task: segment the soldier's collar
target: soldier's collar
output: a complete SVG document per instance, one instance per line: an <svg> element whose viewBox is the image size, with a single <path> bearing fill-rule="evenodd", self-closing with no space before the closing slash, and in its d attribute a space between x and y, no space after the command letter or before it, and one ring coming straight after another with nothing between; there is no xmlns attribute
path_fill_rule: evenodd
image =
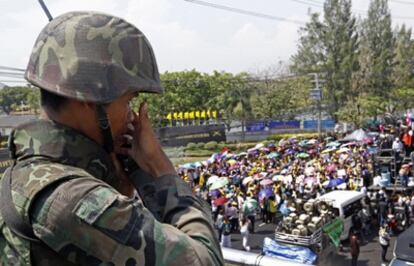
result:
<svg viewBox="0 0 414 266"><path fill-rule="evenodd" d="M20 125L14 129L10 135L9 144L11 156L19 161L34 157L44 158L48 160L81 168L85 170L94 176L110 184L116 181L115 169L109 156L99 144L76 130L50 120L38 119Z"/></svg>

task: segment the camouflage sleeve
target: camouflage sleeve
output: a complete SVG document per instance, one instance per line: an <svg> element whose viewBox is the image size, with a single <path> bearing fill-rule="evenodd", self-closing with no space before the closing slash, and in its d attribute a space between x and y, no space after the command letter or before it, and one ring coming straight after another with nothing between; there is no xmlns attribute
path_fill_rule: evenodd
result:
<svg viewBox="0 0 414 266"><path fill-rule="evenodd" d="M38 198L32 209L32 222L35 233L43 242L70 261L79 265L224 265L220 249L212 228L211 217L201 201L191 195L191 191L175 176L164 176L153 183L154 188L151 194L153 200L157 200L160 205L164 204L164 208L158 210L159 215L158 219L138 200L130 199L120 194L114 189L92 178L79 178L68 181Z"/></svg>

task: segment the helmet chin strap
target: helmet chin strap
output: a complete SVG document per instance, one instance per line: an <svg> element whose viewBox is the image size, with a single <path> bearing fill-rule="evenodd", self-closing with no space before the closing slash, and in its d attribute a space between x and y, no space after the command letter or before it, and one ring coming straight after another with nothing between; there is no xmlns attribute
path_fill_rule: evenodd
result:
<svg viewBox="0 0 414 266"><path fill-rule="evenodd" d="M112 135L109 120L106 112L103 105L99 104L97 106L97 113L98 123L101 133L103 137L103 146L107 153L112 153L114 149L114 147Z"/></svg>

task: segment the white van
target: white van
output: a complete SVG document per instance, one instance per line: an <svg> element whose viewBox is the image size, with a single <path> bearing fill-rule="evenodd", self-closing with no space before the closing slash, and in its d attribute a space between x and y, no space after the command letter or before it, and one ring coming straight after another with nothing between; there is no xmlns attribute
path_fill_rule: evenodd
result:
<svg viewBox="0 0 414 266"><path fill-rule="evenodd" d="M342 234L340 240L347 240L350 234L350 229L352 225L352 215L359 212L362 208L361 199L365 197L364 193L356 191L338 190L337 191L333 191L323 195L317 199L320 200L332 201L333 205L336 215L343 219L344 223L344 230Z"/></svg>

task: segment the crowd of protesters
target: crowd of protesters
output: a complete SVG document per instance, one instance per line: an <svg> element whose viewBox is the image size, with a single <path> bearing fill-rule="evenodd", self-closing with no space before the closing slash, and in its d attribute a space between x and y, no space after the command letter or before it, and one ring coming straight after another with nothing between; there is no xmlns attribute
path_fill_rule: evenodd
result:
<svg viewBox="0 0 414 266"><path fill-rule="evenodd" d="M194 192L211 204L214 221L222 246L231 248L231 233L241 233L243 248L249 252L249 235L254 233L255 223L259 219L264 223L278 223L290 210L294 210L296 200L316 198L332 190L359 190L367 195L361 202L361 210L353 216L353 234L354 240L350 242L352 257L356 260L358 256L360 243L364 243L366 238L373 233L378 233L384 259L389 243L389 236L399 231L399 216L404 215L406 225L410 223L410 218L414 213L414 194L406 193L388 195L384 188L377 191L369 191L376 173L374 159L378 149L385 148L393 149L403 157L412 149L412 143L408 139L407 134L412 137L411 127L402 128L401 135L391 130L380 131L379 133L356 141L343 141L333 136L325 138L302 139L298 138L283 139L276 143L258 144L249 150L236 154L225 148L219 153L214 154L207 161L184 164L177 169L180 176L193 187ZM400 174L408 178L413 176L412 164L401 165ZM373 224L379 225L380 232L373 232ZM402 184L407 187L408 182Z"/></svg>

